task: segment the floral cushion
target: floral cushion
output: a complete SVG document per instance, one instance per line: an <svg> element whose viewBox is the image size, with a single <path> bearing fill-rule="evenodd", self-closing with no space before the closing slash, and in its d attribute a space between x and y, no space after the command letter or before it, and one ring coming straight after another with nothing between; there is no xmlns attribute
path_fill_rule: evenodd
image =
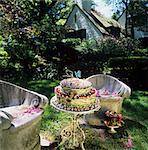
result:
<svg viewBox="0 0 148 150"><path fill-rule="evenodd" d="M31 107L27 107L22 105L20 106L14 106L2 108L0 110L8 115L10 120L11 120L11 124L15 125L13 126L16 127L26 124L26 123L31 121L40 116L42 112L43 111L39 108Z"/></svg>
<svg viewBox="0 0 148 150"><path fill-rule="evenodd" d="M111 92L106 89L102 88L102 89L97 90L97 97L120 97L117 92Z"/></svg>

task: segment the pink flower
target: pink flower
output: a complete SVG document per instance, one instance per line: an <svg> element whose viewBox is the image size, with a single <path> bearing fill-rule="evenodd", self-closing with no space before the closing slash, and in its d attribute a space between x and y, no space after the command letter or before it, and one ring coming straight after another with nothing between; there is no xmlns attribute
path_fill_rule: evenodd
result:
<svg viewBox="0 0 148 150"><path fill-rule="evenodd" d="M118 96L118 93L114 92L111 94L114 96Z"/></svg>
<svg viewBox="0 0 148 150"><path fill-rule="evenodd" d="M32 107L28 108L28 109L23 112L25 113L31 113L31 114L40 112L41 109L39 108Z"/></svg>
<svg viewBox="0 0 148 150"><path fill-rule="evenodd" d="M131 137L129 136L127 143L124 143L124 146L127 148L132 148L133 147L133 143Z"/></svg>
<svg viewBox="0 0 148 150"><path fill-rule="evenodd" d="M99 97L100 95L100 94L99 90L96 90L96 97Z"/></svg>

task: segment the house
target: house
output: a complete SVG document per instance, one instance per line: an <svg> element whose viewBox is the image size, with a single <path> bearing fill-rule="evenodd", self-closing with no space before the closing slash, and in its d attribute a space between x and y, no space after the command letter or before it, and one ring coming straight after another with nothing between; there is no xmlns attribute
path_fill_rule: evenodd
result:
<svg viewBox="0 0 148 150"><path fill-rule="evenodd" d="M134 20L136 20L137 15L136 17L136 14L132 14L132 17L131 15L128 11L128 10L125 9L118 19L118 22L122 25L125 30L126 26L126 21L127 23L127 27L128 35L134 38L135 39L139 39L145 43L145 44L148 43L148 15L145 14L145 17L142 16L141 18L143 19L142 24L141 22L137 23L139 22ZM126 17L126 12L127 14L127 20ZM134 21L132 21L133 19Z"/></svg>
<svg viewBox="0 0 148 150"><path fill-rule="evenodd" d="M116 21L115 20L106 18L98 12L91 7L92 5L91 1L87 0L81 0L81 6L79 2L79 4L74 4L73 8L65 24L65 28L70 30L68 30L68 34L66 34L66 37L76 37L76 38L80 36L80 38L91 39L96 39L101 38L105 36L109 36L120 37L120 34L122 30L123 32L121 25Z"/></svg>

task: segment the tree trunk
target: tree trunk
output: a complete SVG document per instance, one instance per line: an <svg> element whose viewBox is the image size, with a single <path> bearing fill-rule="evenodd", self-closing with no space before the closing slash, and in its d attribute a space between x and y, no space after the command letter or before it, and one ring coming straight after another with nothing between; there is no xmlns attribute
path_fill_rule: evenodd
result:
<svg viewBox="0 0 148 150"><path fill-rule="evenodd" d="M125 32L125 37L128 37L128 27L127 23L128 15L128 7L127 0L126 0L124 4L125 4L125 13L126 17L125 26L125 31L126 33Z"/></svg>

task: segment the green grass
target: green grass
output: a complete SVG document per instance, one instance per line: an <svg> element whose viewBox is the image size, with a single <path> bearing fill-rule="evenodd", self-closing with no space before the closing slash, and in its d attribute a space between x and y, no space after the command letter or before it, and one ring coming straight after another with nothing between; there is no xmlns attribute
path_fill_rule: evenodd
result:
<svg viewBox="0 0 148 150"><path fill-rule="evenodd" d="M148 91L134 91L129 99L124 100L123 105L123 115L128 116L135 120L130 126L129 124L128 131L131 135L133 139L135 147L133 148L136 150L148 150L148 116Z"/></svg>
<svg viewBox="0 0 148 150"><path fill-rule="evenodd" d="M132 137L134 144L134 148L130 149L131 150L148 150L148 130L147 132L148 126L148 91L134 91L129 99L125 99L123 103L123 107L122 112L124 116L127 116L132 120L127 123L127 128L128 132ZM45 110L43 115L42 124L41 130L43 130L47 131L52 135L55 137L58 135L62 128L70 122L69 115L65 113L59 112L58 112L49 105L48 105ZM125 148L121 148L118 143L115 139L111 139L107 140L101 144L101 142L95 137L97 137L94 132L90 134L91 131L87 132L86 130L86 139L85 144L87 148L87 150L104 150L122 150ZM54 87L60 83L58 81L40 80L38 81L33 81L27 82L26 87L30 89L38 92L45 95L50 99L53 95Z"/></svg>
<svg viewBox="0 0 148 150"><path fill-rule="evenodd" d="M127 116L129 116L137 120L138 121L140 121L147 126L148 124L148 114L147 116L148 110L148 92L144 91L135 91L131 94L133 95L129 98L131 99L128 99L124 100L123 105L123 114Z"/></svg>
<svg viewBox="0 0 148 150"><path fill-rule="evenodd" d="M44 130L50 132L55 138L59 133L60 129L62 129L69 121L70 123L69 117L70 115L65 113L56 111L55 109L50 106L50 99L53 95L54 97L54 87L58 85L59 83L59 81L55 80L56 81L44 80L40 80L36 81L31 81L27 83L28 88L35 91L45 95L49 98L49 105L46 107L43 115L42 118L41 130Z"/></svg>

